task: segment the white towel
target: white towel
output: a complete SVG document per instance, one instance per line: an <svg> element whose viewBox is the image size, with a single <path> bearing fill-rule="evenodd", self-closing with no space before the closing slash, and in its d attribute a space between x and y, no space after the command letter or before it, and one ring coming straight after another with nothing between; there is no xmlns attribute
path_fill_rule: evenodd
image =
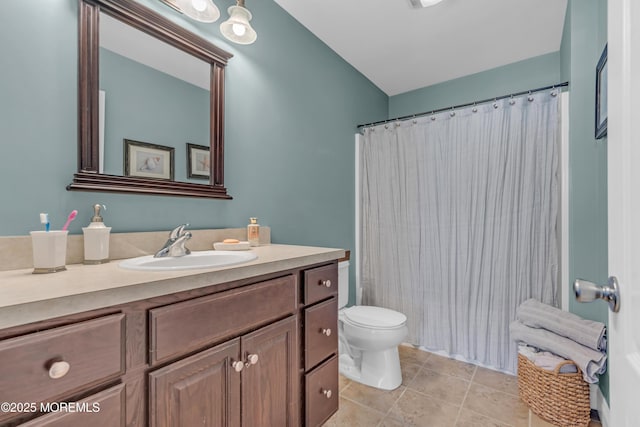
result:
<svg viewBox="0 0 640 427"><path fill-rule="evenodd" d="M589 383L597 383L598 379L596 375L603 373L606 369L606 354L584 346L572 340L544 329L531 328L517 320L510 323L510 330L511 338L516 341L525 343L543 350L546 350L568 359L573 360L583 373L583 378Z"/></svg>
<svg viewBox="0 0 640 427"><path fill-rule="evenodd" d="M550 371L555 371L556 367L567 360L559 356L549 352L548 351L540 352L535 348L521 343L518 347L518 353L526 357L537 366ZM577 366L573 363L561 366L558 373L574 373L578 372Z"/></svg>
<svg viewBox="0 0 640 427"><path fill-rule="evenodd" d="M519 306L516 312L516 318L529 327L545 329L570 339L594 350L606 351L606 329L604 324L600 322L584 319L576 315L542 303L534 299L528 299Z"/></svg>

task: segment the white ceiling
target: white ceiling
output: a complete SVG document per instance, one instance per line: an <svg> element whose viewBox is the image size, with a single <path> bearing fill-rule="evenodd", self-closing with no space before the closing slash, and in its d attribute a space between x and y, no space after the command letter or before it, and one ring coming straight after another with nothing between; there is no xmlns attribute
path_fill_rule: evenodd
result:
<svg viewBox="0 0 640 427"><path fill-rule="evenodd" d="M567 0L446 0L430 8L414 9L408 0L274 0L278 4L384 92L391 96L544 54L558 51L560 47Z"/></svg>
<svg viewBox="0 0 640 427"><path fill-rule="evenodd" d="M210 64L166 43L111 17L104 13L100 14L100 46L113 52L187 82L200 87L208 91L210 87L211 69Z"/></svg>

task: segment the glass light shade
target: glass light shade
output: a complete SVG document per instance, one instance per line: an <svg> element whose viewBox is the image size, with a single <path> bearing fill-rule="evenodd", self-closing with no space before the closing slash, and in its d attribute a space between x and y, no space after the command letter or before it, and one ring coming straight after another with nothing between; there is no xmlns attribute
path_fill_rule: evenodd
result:
<svg viewBox="0 0 640 427"><path fill-rule="evenodd" d="M224 37L233 42L240 44L252 44L257 38L257 34L251 26L249 22L252 18L250 11L241 6L231 6L228 10L230 17L227 21L223 22L220 26L221 33Z"/></svg>
<svg viewBox="0 0 640 427"><path fill-rule="evenodd" d="M220 16L220 12L212 0L178 0L177 3L182 13L191 18L198 21L208 23L215 22Z"/></svg>
<svg viewBox="0 0 640 427"><path fill-rule="evenodd" d="M427 7L432 6L442 1L443 0L420 0L422 7Z"/></svg>

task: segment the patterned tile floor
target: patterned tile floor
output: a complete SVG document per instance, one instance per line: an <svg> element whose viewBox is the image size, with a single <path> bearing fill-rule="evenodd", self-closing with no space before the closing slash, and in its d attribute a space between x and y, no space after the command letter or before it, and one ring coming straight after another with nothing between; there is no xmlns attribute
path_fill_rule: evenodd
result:
<svg viewBox="0 0 640 427"><path fill-rule="evenodd" d="M398 389L391 391L378 390L340 377L340 410L325 423L325 427L388 427L411 426L438 427L554 427L530 411L518 397L517 378L512 376L419 350L408 346L400 346L400 354L403 382ZM589 427L601 427L600 423L592 421Z"/></svg>

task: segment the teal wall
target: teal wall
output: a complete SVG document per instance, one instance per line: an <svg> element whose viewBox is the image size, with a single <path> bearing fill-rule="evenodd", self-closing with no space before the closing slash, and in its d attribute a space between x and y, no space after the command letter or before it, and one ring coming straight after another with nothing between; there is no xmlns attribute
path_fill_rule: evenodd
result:
<svg viewBox="0 0 640 427"><path fill-rule="evenodd" d="M100 89L105 91L105 121L107 125L105 131L104 174L124 175L123 154L123 139L155 144L174 148L174 169L176 181L203 183L207 180L187 179L187 152L186 143L209 146L209 130L210 92L204 89L129 59L106 49L100 49Z"/></svg>
<svg viewBox="0 0 640 427"><path fill-rule="evenodd" d="M486 71L459 78L391 97L389 103L389 117L394 118L468 103L489 98L555 84L560 82L560 55L558 51L503 66Z"/></svg>
<svg viewBox="0 0 640 427"><path fill-rule="evenodd" d="M578 277L598 283L606 283L608 275L607 229L607 139L595 140L594 133L595 111L595 72L598 61L607 41L607 0L570 0L567 12L569 16L561 49L563 70L571 82L570 93L569 198L569 273L570 285ZM607 323L608 315L607 305L601 301L581 305L571 298L569 307L571 311L583 317ZM601 378L600 387L608 400L608 374Z"/></svg>
<svg viewBox="0 0 640 427"><path fill-rule="evenodd" d="M190 222L193 229L244 226L250 216L258 216L261 223L272 227L273 242L354 248L354 125L435 109L570 80L570 280L580 277L603 283L607 279L606 140L596 141L593 137L595 66L606 41L606 0L570 0L561 50L556 52L389 98L270 0L256 1L247 5L253 13L258 39L254 45L239 46L228 43L219 35L218 25L201 24L186 19L154 0L139 1L234 54L227 67L226 86L225 183L235 200L227 201L65 191L77 166L77 0L5 0L0 18L0 70L0 199L0 235L23 235L40 228L38 212L49 212L54 227L60 227L69 211L77 208L81 213L69 229L76 235L89 220L95 202L106 203L105 221L115 232L167 230L182 222ZM571 300L570 310L585 317L606 322L607 312L605 303L577 304ZM223 13L235 1L217 2ZM600 382L604 393L608 398L608 380L606 376Z"/></svg>
<svg viewBox="0 0 640 427"><path fill-rule="evenodd" d="M97 202L106 204L105 222L116 232L167 230L183 222L189 222L192 229L246 226L249 216L257 216L260 223L271 227L273 242L280 243L354 248L354 136L357 124L386 118L389 98L271 0L254 1L247 4L254 16L252 23L258 34L255 45L242 46L229 43L219 34L219 24L203 24L184 18L156 0L139 1L233 54L226 72L225 151L225 183L233 201L65 191L77 166L77 0L3 0L0 18L1 70L0 97L0 235L25 235L31 230L40 229L39 212L49 212L53 227L59 228L73 208L81 212L70 228L71 233L79 235L90 219L92 205ZM223 14L236 1L226 0L216 2Z"/></svg>

